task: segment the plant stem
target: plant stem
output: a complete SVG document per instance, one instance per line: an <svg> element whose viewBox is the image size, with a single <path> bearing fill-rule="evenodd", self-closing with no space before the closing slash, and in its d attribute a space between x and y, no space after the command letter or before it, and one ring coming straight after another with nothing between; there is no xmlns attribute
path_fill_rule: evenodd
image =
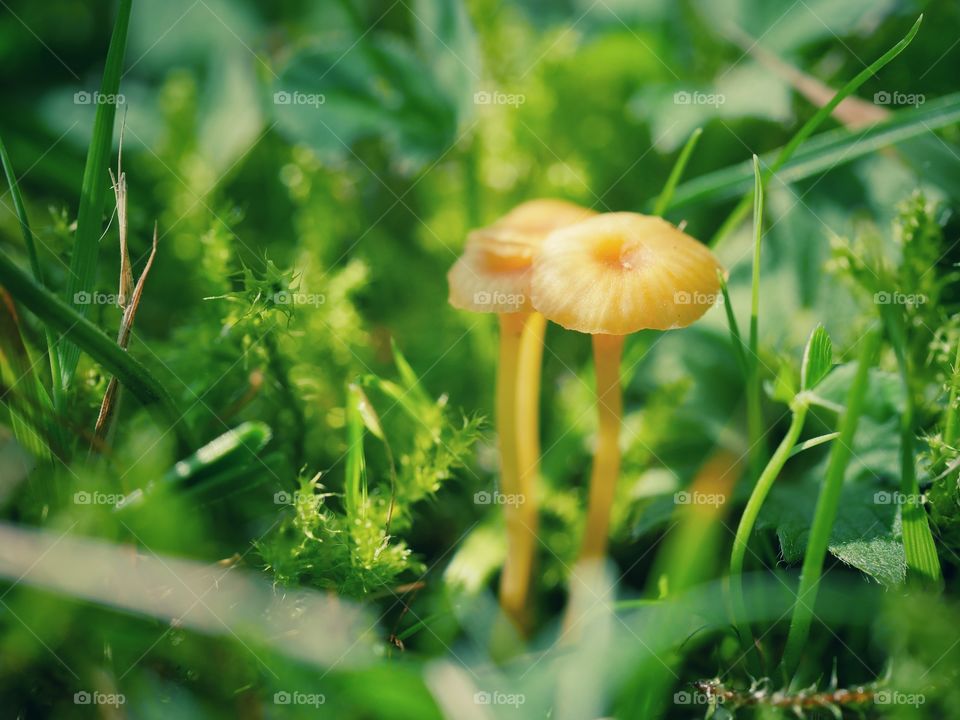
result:
<svg viewBox="0 0 960 720"><path fill-rule="evenodd" d="M751 311L748 344L749 342L748 373L746 389L749 450L752 480L756 481L762 470L766 454L763 448L763 434L762 399L759 369L759 326L762 226L764 203L763 186L758 156L753 156L755 176L754 203L754 243L752 267L752 282Z"/></svg>
<svg viewBox="0 0 960 720"><path fill-rule="evenodd" d="M742 575L746 551L760 511L774 483L797 443L803 427L808 407L805 402L795 401L790 427L757 481L742 515L736 533L731 554L730 567L730 588L735 622L740 629L742 642L748 643L750 648L754 646L752 633L743 600Z"/></svg>
<svg viewBox="0 0 960 720"><path fill-rule="evenodd" d="M496 391L496 421L500 452L500 492L505 496L503 504L506 524L507 553L500 581L500 604L505 613L514 623L519 630L525 627L529 578L529 564L524 557L524 547L529 546L528 533L521 510L524 503L518 468L517 401L517 381L520 350L527 313L501 313L500 318L499 358Z"/></svg>
<svg viewBox="0 0 960 720"><path fill-rule="evenodd" d="M622 413L622 398L620 384L620 362L624 341L623 336L605 335L593 335L593 345L596 373L596 386L598 421L598 434L597 447L590 479L588 510L584 537L580 554L580 560L594 560L602 558L606 552L611 512L620 466L619 437Z"/></svg>
<svg viewBox="0 0 960 720"><path fill-rule="evenodd" d="M901 441L900 445L901 467L901 495L905 501L901 509L902 531L908 580L928 589L937 590L942 588L942 571L926 513L920 498L920 493L916 472L914 449L915 436L914 425L916 398L911 380L910 360L907 350L907 334L903 316L897 305L881 305L881 314L896 357L905 394L905 407L900 419Z"/></svg>
<svg viewBox="0 0 960 720"><path fill-rule="evenodd" d="M819 495L801 572L800 581L782 664L784 670L788 677L795 673L799 664L800 655L809 635L821 572L833 525L836 518L845 473L851 457L853 444L868 385L869 371L879 348L881 334L872 330L864 340L856 374L847 395L846 408L839 422L840 434L831 449L825 480Z"/></svg>
<svg viewBox="0 0 960 720"><path fill-rule="evenodd" d="M138 361L96 326L46 289L34 281L4 254L0 251L0 284L4 285L13 297L31 311L45 323L81 348L113 375L144 405L156 404L177 436L182 450L189 452L195 447L192 434L172 398L160 382Z"/></svg>
<svg viewBox="0 0 960 720"><path fill-rule="evenodd" d="M955 447L958 431L958 415L960 415L960 408L958 408L958 392L960 392L960 356L960 342L958 342L955 360L951 373L952 382L949 394L949 399L946 411L946 416L942 438L944 444L949 447Z"/></svg>

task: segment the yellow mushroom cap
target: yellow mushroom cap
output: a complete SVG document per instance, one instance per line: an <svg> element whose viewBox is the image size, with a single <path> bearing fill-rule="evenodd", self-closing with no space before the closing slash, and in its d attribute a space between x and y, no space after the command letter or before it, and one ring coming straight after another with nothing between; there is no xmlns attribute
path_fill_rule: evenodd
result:
<svg viewBox="0 0 960 720"><path fill-rule="evenodd" d="M687 326L703 315L715 302L719 289L719 262L705 246L659 217L624 212L603 214L551 233L544 243L533 267L530 298L534 307L552 321L568 329L591 334L623 335L643 329L663 330Z"/></svg>
<svg viewBox="0 0 960 720"><path fill-rule="evenodd" d="M498 313L530 311L530 270L535 256L544 240L553 230L576 223L597 214L591 210L563 200L542 199L522 203L491 225L471 232L464 252L448 273L450 303L457 308L481 312L494 312Z"/></svg>

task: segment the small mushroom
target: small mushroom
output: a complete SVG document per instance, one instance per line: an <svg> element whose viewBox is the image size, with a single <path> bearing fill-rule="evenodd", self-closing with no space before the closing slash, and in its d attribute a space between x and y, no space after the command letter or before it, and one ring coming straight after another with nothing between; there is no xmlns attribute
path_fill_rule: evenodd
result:
<svg viewBox="0 0 960 720"><path fill-rule="evenodd" d="M546 320L530 305L530 282L533 259L549 232L596 215L593 211L565 201L544 199L522 203L490 226L470 232L465 251L448 273L450 303L455 307L476 312L498 313L500 333L496 399L496 422L500 448L501 482L507 527L507 555L500 583L500 602L504 610L521 632L527 625L529 584L535 555L538 518L536 485L540 453L538 413L541 363Z"/></svg>
<svg viewBox="0 0 960 720"><path fill-rule="evenodd" d="M714 303L719 290L719 262L705 246L661 218L625 212L600 215L552 233L544 243L532 270L531 299L533 306L548 319L568 329L591 335L595 360L598 419L598 439L590 481L588 512L580 559L597 559L606 553L610 516L620 464L619 434L622 414L622 398L619 373L624 336L644 329L666 330L688 326L704 314Z"/></svg>

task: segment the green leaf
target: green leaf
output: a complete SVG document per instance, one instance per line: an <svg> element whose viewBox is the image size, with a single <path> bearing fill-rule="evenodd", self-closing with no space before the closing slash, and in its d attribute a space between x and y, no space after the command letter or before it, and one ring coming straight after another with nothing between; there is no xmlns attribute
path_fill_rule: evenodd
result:
<svg viewBox="0 0 960 720"><path fill-rule="evenodd" d="M144 405L157 405L185 448L193 447L192 435L181 412L163 385L138 361L96 326L45 288L39 285L24 272L5 254L0 251L0 282L18 302L35 314L45 323L75 344L116 377Z"/></svg>
<svg viewBox="0 0 960 720"><path fill-rule="evenodd" d="M795 182L841 166L890 146L915 140L934 131L960 122L960 93L954 93L921 106L896 112L886 121L866 129L851 130L841 129L828 131L809 140L777 173L777 178L785 183ZM747 161L688 180L677 187L667 211L707 203L717 203L741 196L749 191L753 181L752 161ZM951 167L955 178L956 159L944 156L943 145L937 140L942 152L936 158L944 167L940 175L949 176ZM785 148L762 155L762 163L768 167Z"/></svg>
<svg viewBox="0 0 960 720"><path fill-rule="evenodd" d="M82 182L76 234L67 286L67 301L77 308L80 316L85 317L89 309L88 305L77 301L79 294L92 292L95 288L97 262L108 183L107 169L112 143L116 105L113 101L98 104ZM108 51L100 92L102 97L118 96L132 0L121 0ZM61 348L61 370L64 388L69 388L79 360L80 346L68 340Z"/></svg>
<svg viewBox="0 0 960 720"><path fill-rule="evenodd" d="M461 2L420 1L411 21L415 31L414 43L386 33L355 28L356 37L346 37L336 44L326 39L299 50L283 65L273 87L272 110L281 131L292 139L306 143L323 156L339 160L352 158L356 142L370 138L381 138L395 159L406 168L417 168L435 159L456 142L460 120L467 111L478 66L472 31Z"/></svg>
<svg viewBox="0 0 960 720"><path fill-rule="evenodd" d="M901 585L906 577L906 563L899 515L896 504L884 500L899 497L882 484L864 478L844 485L840 498L840 509L830 535L828 550L836 558L889 586ZM809 537L819 486L815 473L811 473L801 482L774 484L757 527L775 527L784 561L794 565L802 560ZM825 471L826 461L817 465L819 473ZM896 441L896 432L892 438L884 438Z"/></svg>
<svg viewBox="0 0 960 720"><path fill-rule="evenodd" d="M833 351L831 338L823 326L818 324L811 334L805 347L801 369L801 390L813 390L829 372L832 367Z"/></svg>

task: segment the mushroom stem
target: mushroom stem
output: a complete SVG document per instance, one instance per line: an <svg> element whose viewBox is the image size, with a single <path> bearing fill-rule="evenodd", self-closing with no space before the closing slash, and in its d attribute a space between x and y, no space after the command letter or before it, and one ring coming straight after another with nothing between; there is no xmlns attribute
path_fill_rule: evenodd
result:
<svg viewBox="0 0 960 720"><path fill-rule="evenodd" d="M500 450L501 471L500 492L505 496L503 502L506 525L507 553L500 581L500 605L520 631L525 625L532 550L534 538L533 531L526 526L525 507L528 499L521 481L518 424L518 377L526 374L521 372L521 352L525 327L530 313L500 313L500 333L499 366L497 382L496 419Z"/></svg>
<svg viewBox="0 0 960 720"><path fill-rule="evenodd" d="M593 346L595 363L598 422L598 439L590 481L587 521L580 554L580 560L590 560L602 558L606 552L611 512L620 466L619 437L622 413L622 398L620 384L620 364L624 340L623 335L593 335Z"/></svg>
<svg viewBox="0 0 960 720"><path fill-rule="evenodd" d="M531 312L526 317L520 342L517 371L516 402L517 467L519 492L524 501L517 508L520 526L516 537L515 560L517 571L518 592L526 607L537 549L540 445L539 436L539 409L542 361L546 318L538 312ZM529 620L528 607L524 619Z"/></svg>

